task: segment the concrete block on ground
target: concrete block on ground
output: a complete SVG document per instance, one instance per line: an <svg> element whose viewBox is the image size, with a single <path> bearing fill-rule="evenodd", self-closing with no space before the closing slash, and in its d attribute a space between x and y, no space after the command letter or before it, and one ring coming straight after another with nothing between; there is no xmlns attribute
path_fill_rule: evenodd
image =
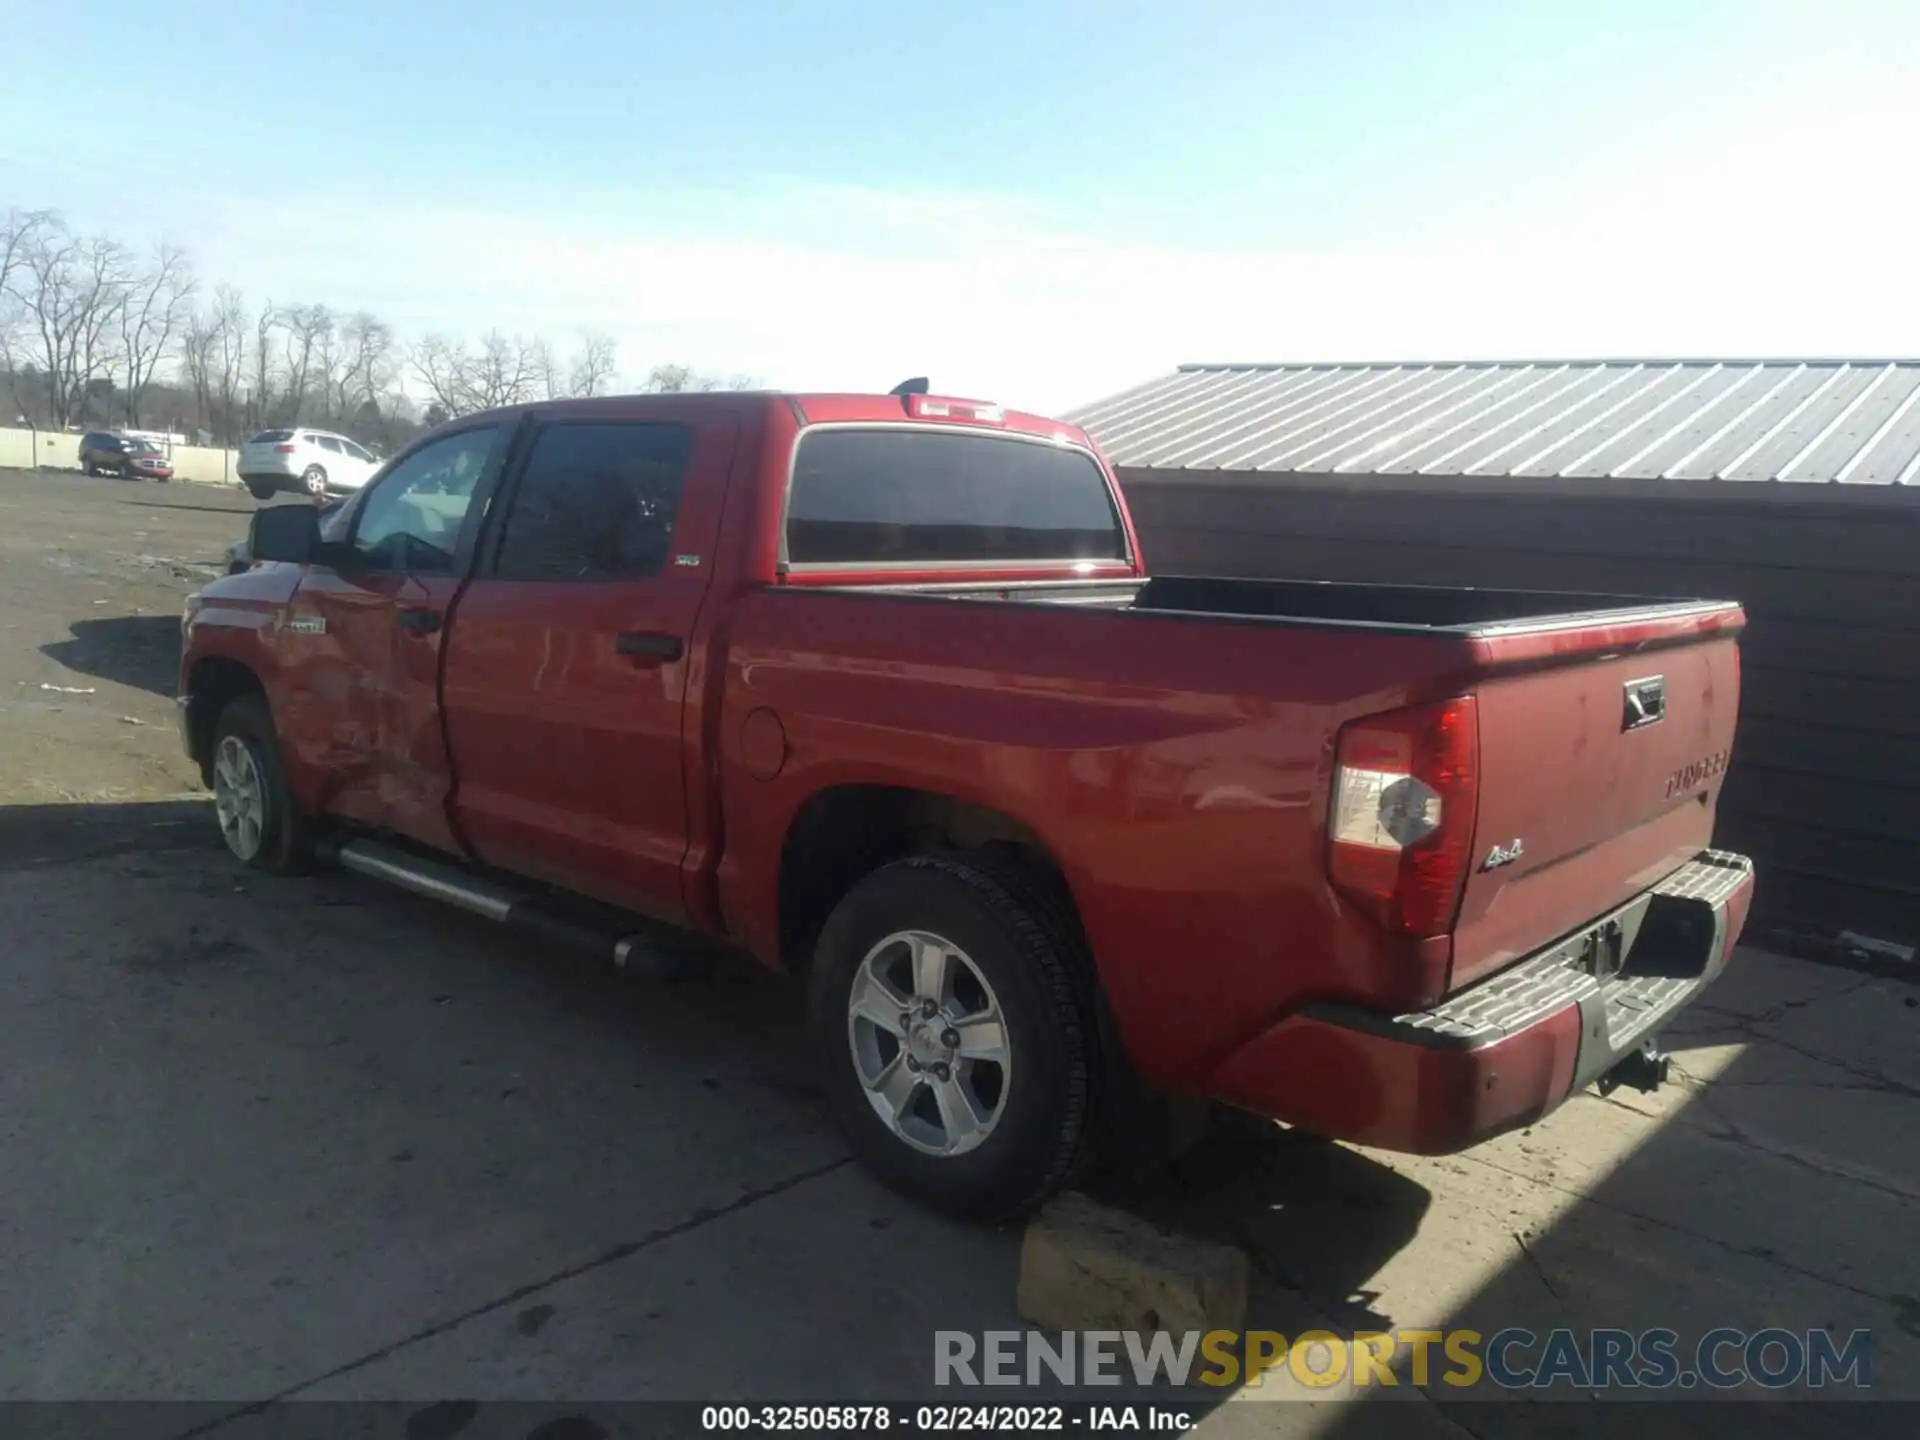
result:
<svg viewBox="0 0 1920 1440"><path fill-rule="evenodd" d="M1245 1328L1250 1262L1238 1248L1165 1234L1141 1219L1072 1192L1055 1197L1030 1221L1023 1240L1017 1298L1018 1314L1032 1325L1055 1330L1182 1331Z"/></svg>

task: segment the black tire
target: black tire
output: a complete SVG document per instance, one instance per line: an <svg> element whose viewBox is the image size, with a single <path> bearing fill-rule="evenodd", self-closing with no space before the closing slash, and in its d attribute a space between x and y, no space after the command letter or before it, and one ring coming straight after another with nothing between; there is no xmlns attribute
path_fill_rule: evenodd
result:
<svg viewBox="0 0 1920 1440"><path fill-rule="evenodd" d="M83 465L83 474L92 479L100 474L98 467L93 462L89 461Z"/></svg>
<svg viewBox="0 0 1920 1440"><path fill-rule="evenodd" d="M821 932L809 976L809 1006L831 1106L855 1153L883 1182L904 1195L946 1213L979 1220L1004 1221L1029 1211L1078 1174L1090 1156L1102 1079L1092 969L1068 898L1058 883L1013 859L969 851L917 857L888 865L866 876L843 898ZM926 1153L895 1133L869 1102L850 1045L849 998L868 953L885 938L905 930L929 931L953 942L985 979L997 999L1012 1057L997 1121L977 1147L951 1157Z"/></svg>
<svg viewBox="0 0 1920 1440"><path fill-rule="evenodd" d="M313 855L313 824L298 808L288 784L272 717L264 696L254 692L234 698L221 711L215 725L209 764L210 782L216 787L216 815L219 809L217 768L223 743L237 740L249 753L262 783L264 810L257 849L250 855L237 845L222 822L222 836L231 852L251 866L275 874L299 874L310 867Z"/></svg>
<svg viewBox="0 0 1920 1440"><path fill-rule="evenodd" d="M269 482L249 481L244 482L248 491L256 500L265 501L271 499L277 492L277 488Z"/></svg>

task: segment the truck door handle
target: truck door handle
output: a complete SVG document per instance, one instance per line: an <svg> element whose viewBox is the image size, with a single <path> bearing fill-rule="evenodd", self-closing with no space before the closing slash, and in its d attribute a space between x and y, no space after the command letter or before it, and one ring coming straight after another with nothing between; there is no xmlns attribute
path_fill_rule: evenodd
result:
<svg viewBox="0 0 1920 1440"><path fill-rule="evenodd" d="M617 653L666 662L678 661L683 653L683 644L678 636L661 632L629 631L617 634L615 645Z"/></svg>
<svg viewBox="0 0 1920 1440"><path fill-rule="evenodd" d="M397 621L401 628L408 631L423 634L432 633L440 629L442 621L441 613L428 609L403 609L398 612Z"/></svg>

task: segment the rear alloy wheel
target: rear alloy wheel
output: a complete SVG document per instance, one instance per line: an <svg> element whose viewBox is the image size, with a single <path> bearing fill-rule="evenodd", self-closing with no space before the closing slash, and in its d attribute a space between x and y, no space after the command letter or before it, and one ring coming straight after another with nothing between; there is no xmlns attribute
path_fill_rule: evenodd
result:
<svg viewBox="0 0 1920 1440"><path fill-rule="evenodd" d="M294 873L306 868L312 856L311 824L296 806L282 767L272 719L263 696L248 693L230 702L221 712L215 728L208 777L213 788L215 813L223 840L234 857L253 867L277 873Z"/></svg>
<svg viewBox="0 0 1920 1440"><path fill-rule="evenodd" d="M324 496L327 488L327 475L325 469L318 464L307 467L301 478L303 487L309 495L316 497Z"/></svg>
<svg viewBox="0 0 1920 1440"><path fill-rule="evenodd" d="M872 947L858 969L848 997L848 1038L854 1065L872 1109L898 1140L921 1152L942 1157L963 1155L987 1140L1004 1112L1014 1060L998 998L978 967L954 941L926 931L904 931L883 938Z"/></svg>
<svg viewBox="0 0 1920 1440"><path fill-rule="evenodd" d="M918 857L885 866L864 878L842 900L822 931L810 974L810 1011L833 1109L855 1152L883 1181L907 1196L948 1213L986 1220L1011 1219L1038 1204L1076 1172L1088 1154L1100 1074L1089 967L1067 900L1057 883L1013 860L969 852Z"/></svg>

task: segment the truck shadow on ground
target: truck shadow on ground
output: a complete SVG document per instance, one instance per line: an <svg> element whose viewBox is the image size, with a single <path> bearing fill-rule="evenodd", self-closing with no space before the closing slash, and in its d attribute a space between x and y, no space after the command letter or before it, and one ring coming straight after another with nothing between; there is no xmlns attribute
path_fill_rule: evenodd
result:
<svg viewBox="0 0 1920 1440"><path fill-rule="evenodd" d="M1466 1235L1481 1255L1508 1255L1476 1285L1402 1284L1384 1316L1395 1326L1474 1331L1489 1341L1502 1330L1526 1332L1508 1351L1510 1376L1538 1373L1552 1332L1565 1329L1588 1356L1594 1330L1673 1331L1677 1372L1663 1387L1622 1388L1576 1369L1543 1388L1503 1389L1488 1377L1466 1386L1438 1349L1426 1394L1460 1430L1484 1440L1541 1436L1630 1437L1634 1440L1727 1433L1751 1436L1909 1435L1920 1383L1920 1254L1910 1244L1913 1207L1920 1199L1920 1093L1910 1044L1920 993L1910 984L1745 951L1716 986L1664 1036L1675 1061L1676 1083L1650 1097L1623 1090L1604 1100L1589 1092L1534 1129L1455 1158L1456 1170L1436 1180L1436 1232ZM1710 1381L1700 1344L1717 1327L1780 1336L1761 1362L1800 1381L1779 1389L1745 1380L1724 1390ZM1831 1376L1823 1386L1808 1384L1816 1330L1839 1340L1867 1331L1869 1389ZM1373 1436L1383 1415L1410 1408L1377 1402L1418 1397L1403 1369L1397 1394L1375 1386L1318 1433L1333 1440ZM1745 1338L1718 1345L1710 1363L1723 1375L1756 1370Z"/></svg>
<svg viewBox="0 0 1920 1440"><path fill-rule="evenodd" d="M250 516L253 508L251 497L247 497L249 502L244 507L235 504L204 503L200 504L171 501L139 499L129 499L124 502L131 507L231 515L240 520Z"/></svg>
<svg viewBox="0 0 1920 1440"><path fill-rule="evenodd" d="M83 1177L47 1207L61 1222L130 1203L142 1217L124 1243L165 1252L164 1272L119 1268L130 1350L146 1298L160 1288L201 1315L237 1296L289 1374L321 1374L352 1353L433 1352L446 1314L502 1305L499 1341L485 1316L459 1328L461 1352L368 1376L359 1394L422 1386L536 1395L592 1381L617 1394L735 1395L751 1382L777 1395L902 1399L927 1385L935 1328L981 1331L1013 1323L1019 1232L955 1224L892 1199L853 1168L827 1118L793 983L739 961L685 986L636 984L594 961L532 945L475 917L338 872L289 881L257 875L227 860L204 802L0 807L0 873L35 875L27 919L65 955L34 1035L53 1060L112 1024L142 1082L132 1114L100 1098L121 1093L115 1071L34 1094L40 1124L77 1109L82 1153L117 1153L126 1136L192 1116L191 1132L97 1186ZM1317 1324L1374 1326L1381 1309L1367 1282L1417 1235L1431 1202L1425 1189L1363 1154L1227 1116L1178 1163L1115 1196L1170 1229L1235 1239L1259 1258L1251 1325L1294 1333ZM648 1335L648 1344L610 1363L590 1348L524 1381L513 1367L540 1349L505 1321L536 1302L559 1314L552 1335ZM392 1256L451 1245L459 1294L428 1288ZM415 1308L374 1326L352 1320L363 1287L393 1281ZM211 1213L193 1194L262 1173L287 1177ZM673 1254L730 1224L741 1265ZM727 1219L741 1194L774 1193L805 1172L822 1177ZM754 1358L727 1379L743 1326L755 1333ZM180 1363L211 1363L205 1338L181 1337ZM809 1383L791 1353L832 1367ZM205 1262L228 1249L254 1258L239 1268ZM828 1327L820 1324L821 1295L838 1287ZM674 1311L669 1330L646 1320L665 1303ZM194 1065L159 1063L187 1047ZM308 1224L318 1196L328 1222Z"/></svg>
<svg viewBox="0 0 1920 1440"><path fill-rule="evenodd" d="M42 654L74 672L170 697L177 692L181 644L181 626L177 615L140 615L81 620L70 623L71 639L41 645Z"/></svg>
<svg viewBox="0 0 1920 1440"><path fill-rule="evenodd" d="M1317 1324L1363 1330L1391 1323L1377 1310L1378 1295L1368 1284L1386 1262L1415 1240L1433 1199L1423 1186L1355 1150L1225 1109L1214 1114L1202 1141L1178 1159L1141 1178L1097 1185L1101 1197L1169 1231L1235 1245L1247 1252L1254 1270L1248 1326L1293 1332Z"/></svg>
<svg viewBox="0 0 1920 1440"><path fill-rule="evenodd" d="M130 854L217 849L221 844L209 800L75 804L21 804L0 806L0 873Z"/></svg>

